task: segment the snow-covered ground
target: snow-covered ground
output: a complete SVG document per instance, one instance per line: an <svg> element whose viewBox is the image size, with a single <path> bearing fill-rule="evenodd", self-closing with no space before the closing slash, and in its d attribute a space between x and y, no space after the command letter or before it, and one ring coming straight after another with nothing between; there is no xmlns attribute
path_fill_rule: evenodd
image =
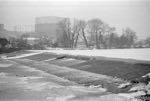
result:
<svg viewBox="0 0 150 101"><path fill-rule="evenodd" d="M1 60L0 62L0 92L0 101L134 101L132 100L127 100L130 99L125 96L114 94L106 91L108 90L104 88L99 85L100 86L93 86L87 87L80 85L79 85L74 82L64 78L56 76L51 73L48 73L36 67L28 66L21 64L18 62L3 59L3 63ZM60 71L60 68L65 68L61 66L58 70L57 68L52 66L53 69L50 70ZM85 75L86 78L88 75ZM76 73L78 72L74 72L74 74ZM24 61L25 63L25 60L21 60ZM48 67L50 66L45 66ZM73 74L72 72L71 75ZM81 76L77 77L78 78Z"/></svg>
<svg viewBox="0 0 150 101"><path fill-rule="evenodd" d="M50 52L58 54L64 54L73 55L77 55L92 56L101 56L115 58L130 59L143 60L150 61L150 48L144 48L140 49L107 49L95 50L97 49L93 50L61 50L63 49L59 50L53 50L55 49L51 50L33 50L31 51L38 52Z"/></svg>
<svg viewBox="0 0 150 101"><path fill-rule="evenodd" d="M98 86L99 87L94 86L90 86L89 88L84 87L80 87L78 88L73 86L63 87L61 85L57 85L59 87L61 86L62 88L56 88L55 85L56 85L55 82L53 84L53 81L47 82L34 82L34 80L33 79L33 83L28 83L28 80L26 79L30 79L31 82L33 78L34 79L40 79L42 78L25 77L18 77L14 76L12 77L8 75L5 73L0 73L1 79L0 85L1 84L6 82L2 82L2 80L5 81L12 79L12 83L18 87L18 85L23 88L25 89L32 90L37 92L42 90L45 91L45 89L47 90L49 86L49 88L51 92L47 91L51 94L50 95L55 93L52 92L56 92L56 95L53 95L49 97L46 98L49 100L53 99L54 98L52 97L57 95L58 100L53 100L55 101L62 101L64 98L64 101L69 101L68 98L71 101L74 101L80 99L80 101L89 101L93 101L93 96L90 96L86 95L88 93L93 94L97 93L97 91L103 94L104 92L104 95L100 95L99 97L94 96L95 101L100 101L98 100L105 101L135 101L134 97L138 95L144 95L144 92L127 93L111 94L105 94L106 90ZM31 50L33 53L24 54L13 57L5 57L3 58L12 59L26 57L28 56L40 54L46 52L50 52L58 54L78 55L87 56L100 56L116 58L121 58L126 59L131 58L129 59L145 60L150 61L150 48L148 49L149 48L145 49L119 49L93 50L62 50L64 49L58 50ZM63 78L56 77L51 74L47 74L48 73L41 71L43 70L38 70L31 68L30 67L30 66L25 67L19 64L20 72L23 71L24 74L25 70L27 71L25 72L32 72L32 71L40 73L42 75L46 74L50 76L51 76L51 80L53 78L59 78L58 80L60 83L61 79L64 81ZM0 67L3 71L3 68L12 68L10 67L14 64L8 63L6 64L2 63L1 62ZM129 84L122 84L124 85L120 85L120 89L121 88L125 86ZM91 78L92 73L90 73L86 75L85 74L83 75L87 77L89 74ZM11 95L14 91L12 88L12 93L9 94ZM131 90L135 90L135 87L131 89ZM80 95L83 95L84 97L80 97ZM15 64L15 68L18 69L16 66ZM20 80L22 80L23 78L24 82ZM68 81L68 82L72 83L73 82ZM13 88L11 85L7 85L10 86ZM53 90L51 89L52 87L53 89ZM84 96L85 93L86 96ZM66 60L69 61L71 60ZM70 94L71 92L71 96ZM79 99L78 97L79 95Z"/></svg>
<svg viewBox="0 0 150 101"><path fill-rule="evenodd" d="M11 57L2 56L1 58L6 59L14 59L21 58L34 55L40 54L46 52L44 51L38 51L36 52L30 53L18 55Z"/></svg>

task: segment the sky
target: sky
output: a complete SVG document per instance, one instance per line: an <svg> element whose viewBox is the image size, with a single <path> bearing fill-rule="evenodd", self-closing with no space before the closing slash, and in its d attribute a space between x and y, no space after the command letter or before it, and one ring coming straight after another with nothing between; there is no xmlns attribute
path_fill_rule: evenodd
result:
<svg viewBox="0 0 150 101"><path fill-rule="evenodd" d="M5 28L9 30L13 30L13 26L18 25L34 25L35 21L35 17L48 16L68 17L71 18L83 19L87 21L93 18L99 18L106 23L113 27L116 27L118 35L119 34L121 33L123 28L129 27L136 32L138 37L141 39L143 39L149 36L150 36L150 0L0 0L0 23L1 23L5 24Z"/></svg>

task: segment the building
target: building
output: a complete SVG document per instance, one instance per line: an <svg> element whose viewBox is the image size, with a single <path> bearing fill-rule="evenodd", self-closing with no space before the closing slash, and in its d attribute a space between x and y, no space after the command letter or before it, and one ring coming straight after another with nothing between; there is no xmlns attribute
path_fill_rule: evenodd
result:
<svg viewBox="0 0 150 101"><path fill-rule="evenodd" d="M0 31L6 30L4 28L4 24L0 24Z"/></svg>
<svg viewBox="0 0 150 101"><path fill-rule="evenodd" d="M21 32L25 33L30 32L34 32L34 25L17 25L15 26L14 27L14 31L17 32Z"/></svg>
<svg viewBox="0 0 150 101"><path fill-rule="evenodd" d="M65 18L60 17L49 16L45 17L37 17L35 20L35 32L38 33L42 34L44 36L45 35L53 39L56 39L57 35L58 26L58 23L64 19Z"/></svg>
<svg viewBox="0 0 150 101"><path fill-rule="evenodd" d="M4 38L8 39L13 38L18 38L24 33L14 31L10 31L6 30L4 24L0 24L0 38Z"/></svg>

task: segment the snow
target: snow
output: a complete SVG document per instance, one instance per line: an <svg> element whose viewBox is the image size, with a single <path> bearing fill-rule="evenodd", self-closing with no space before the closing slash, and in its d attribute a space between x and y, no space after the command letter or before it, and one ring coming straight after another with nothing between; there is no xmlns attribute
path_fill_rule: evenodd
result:
<svg viewBox="0 0 150 101"><path fill-rule="evenodd" d="M6 77L6 73L2 72L0 73L0 77Z"/></svg>
<svg viewBox="0 0 150 101"><path fill-rule="evenodd" d="M142 76L143 78L148 76L149 77L150 77L150 73L147 74Z"/></svg>
<svg viewBox="0 0 150 101"><path fill-rule="evenodd" d="M150 91L149 89L150 87L149 83L148 85L141 83L138 84L133 86L133 87L128 91L133 93L120 93L117 95L122 96L123 96L129 99L135 99L135 100L133 101L139 101L137 100L134 98L142 95L146 95L146 91L145 93L146 90L148 95Z"/></svg>
<svg viewBox="0 0 150 101"><path fill-rule="evenodd" d="M3 66L3 68L12 66L12 64L0 64L1 69Z"/></svg>
<svg viewBox="0 0 150 101"><path fill-rule="evenodd" d="M18 56L12 57L7 57L7 59L12 59L21 58L34 55L40 54L46 52L50 52L56 54L64 54L78 56L98 56L107 57L114 58L129 59L141 60L146 61L150 61L150 48L144 48L140 49L105 49L95 50L97 49L91 50L65 50L61 49L57 50L59 49L42 50L29 50L34 53L23 54Z"/></svg>
<svg viewBox="0 0 150 101"><path fill-rule="evenodd" d="M139 92L131 93L120 93L117 95L122 96L123 96L129 99L132 99L136 97L141 95L145 95L145 92L143 91L137 91Z"/></svg>
<svg viewBox="0 0 150 101"><path fill-rule="evenodd" d="M101 88L101 85L94 86L94 85L90 87L85 87L80 85L72 84L70 80L71 85L69 86L65 86L66 80L51 74L46 75L48 76L39 75L35 75L40 72L40 70L37 69L29 66L25 66L18 63L18 66L14 64L16 63L14 62L10 65L14 65L14 68L15 69L10 69L10 73L8 73L8 75L4 72L0 73L0 88L2 95L4 92L5 96L1 98L0 99L0 100L4 100L6 96L9 101L16 99L16 101L22 100L23 97L26 96L31 93L31 97L29 95L28 100L34 99L32 100L35 100L40 97L41 97L41 100L44 101L94 101L116 101L116 99L120 99L117 101L127 101L125 97L115 95L111 95L106 92L108 90L104 88ZM27 71L31 71L26 73L33 74L34 75L28 76L30 75L26 75L27 77L20 76L16 76L16 72L13 70L16 70L17 69L18 73L24 74ZM95 76L95 77L92 78L92 77L94 74L91 73L83 73L84 76L88 76L88 74L92 79L93 80L95 79L96 81L98 75L95 74ZM14 57L14 58L18 58L26 56L32 55L34 54L25 54L27 55L23 55ZM7 67L6 62L5 64L1 64L1 66ZM47 98L46 100L42 100L46 98L42 98L43 96ZM104 76L104 80L106 78L107 80L107 77ZM43 52L37 52L39 54ZM41 72L46 73L46 72L42 71L42 69ZM102 78L103 78L103 76L99 76ZM20 68L17 68L19 65ZM35 95L32 96L32 93L33 94ZM65 71L67 69L66 67ZM36 97L38 98L33 98Z"/></svg>
<svg viewBox="0 0 150 101"><path fill-rule="evenodd" d="M126 83L121 84L117 87L120 88L124 88L132 84L128 82Z"/></svg>
<svg viewBox="0 0 150 101"><path fill-rule="evenodd" d="M26 39L29 41L29 40L31 41L34 40L32 41L37 40L40 38L29 37L27 38L23 38Z"/></svg>
<svg viewBox="0 0 150 101"><path fill-rule="evenodd" d="M146 89L146 84L142 83L140 83L136 85L129 90L130 91L140 91Z"/></svg>
<svg viewBox="0 0 150 101"><path fill-rule="evenodd" d="M44 51L40 51L40 52L29 53L16 56L12 57L8 57L5 59L14 59L21 58L34 55L40 54L45 52Z"/></svg>
<svg viewBox="0 0 150 101"><path fill-rule="evenodd" d="M57 54L64 54L73 55L78 56L76 55L89 56L101 56L106 57L117 58L126 59L130 59L143 60L150 61L150 48L143 48L141 49L105 49L95 50L97 49L91 50L53 50L55 49L51 50L31 50L34 52L51 52Z"/></svg>
<svg viewBox="0 0 150 101"><path fill-rule="evenodd" d="M76 96L72 95L67 95L69 96L55 97L57 98L51 97L47 97L46 99L50 101L69 101L67 100Z"/></svg>
<svg viewBox="0 0 150 101"><path fill-rule="evenodd" d="M52 58L48 59L43 61L51 61L57 59L55 58Z"/></svg>

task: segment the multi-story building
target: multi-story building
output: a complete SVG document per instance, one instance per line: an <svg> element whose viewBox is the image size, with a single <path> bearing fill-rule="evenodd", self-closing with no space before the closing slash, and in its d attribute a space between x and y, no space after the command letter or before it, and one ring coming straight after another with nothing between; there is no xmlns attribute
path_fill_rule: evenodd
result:
<svg viewBox="0 0 150 101"><path fill-rule="evenodd" d="M4 30L4 24L0 24L0 31Z"/></svg>
<svg viewBox="0 0 150 101"><path fill-rule="evenodd" d="M35 20L35 32L37 33L41 33L39 34L45 35L51 38L56 39L57 35L58 25L58 23L64 19L65 18L60 17L49 16L45 17L37 17Z"/></svg>

